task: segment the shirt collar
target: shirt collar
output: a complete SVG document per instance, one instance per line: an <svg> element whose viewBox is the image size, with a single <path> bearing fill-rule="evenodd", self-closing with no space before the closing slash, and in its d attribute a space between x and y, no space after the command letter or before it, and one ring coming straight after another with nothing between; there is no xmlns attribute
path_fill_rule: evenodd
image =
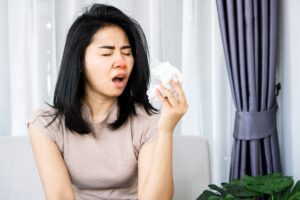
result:
<svg viewBox="0 0 300 200"><path fill-rule="evenodd" d="M102 121L96 122L92 121L91 118L91 111L88 105L83 101L82 100L81 112L84 119L84 120L90 124L105 124L114 122L117 118L118 110L118 101L117 99L109 109L106 116Z"/></svg>

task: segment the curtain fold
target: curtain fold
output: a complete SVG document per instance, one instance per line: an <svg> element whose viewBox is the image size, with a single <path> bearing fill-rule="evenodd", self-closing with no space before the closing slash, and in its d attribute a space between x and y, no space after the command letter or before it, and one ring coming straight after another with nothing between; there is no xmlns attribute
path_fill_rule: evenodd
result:
<svg viewBox="0 0 300 200"><path fill-rule="evenodd" d="M236 110L234 129L234 138L232 152L230 174L230 180L240 178L245 175L261 175L281 171L281 167L277 132L276 125L276 116L277 106L275 93L276 61L278 0L216 0L220 27L228 75L232 91L232 95Z"/></svg>

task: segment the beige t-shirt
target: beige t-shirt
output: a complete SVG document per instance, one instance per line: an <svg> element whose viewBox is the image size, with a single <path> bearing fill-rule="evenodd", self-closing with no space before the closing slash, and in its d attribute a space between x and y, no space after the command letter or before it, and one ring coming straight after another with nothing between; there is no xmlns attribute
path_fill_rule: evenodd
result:
<svg viewBox="0 0 300 200"><path fill-rule="evenodd" d="M41 134L49 138L57 144L60 150L70 175L73 189L77 200L81 200L85 199L89 200L100 199L118 200L137 199L138 156L140 150L143 145L152 141L158 136L158 130L157 125L160 114L148 115L144 109L138 105L136 106L137 116L133 116L129 117L127 122L118 129L114 131L109 130L106 126L106 124L114 121L117 117L118 106L116 102L111 108L107 116L102 122L96 123L92 122L90 116L91 114L88 106L84 103L81 109L82 115L85 120L91 124L92 130L90 134L81 135L76 133L75 134L66 129L63 122L61 127L57 118L49 127L44 127L54 118L47 116L47 112L53 114L55 110L48 105L34 113L29 122L33 124L40 129Z"/></svg>

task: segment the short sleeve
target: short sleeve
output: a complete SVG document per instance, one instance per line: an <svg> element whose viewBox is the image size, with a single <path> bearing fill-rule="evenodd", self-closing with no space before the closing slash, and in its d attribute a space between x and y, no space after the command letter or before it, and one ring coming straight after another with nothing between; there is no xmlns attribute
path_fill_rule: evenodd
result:
<svg viewBox="0 0 300 200"><path fill-rule="evenodd" d="M133 144L134 148L134 152L137 159L141 148L142 148L142 146L151 142L158 138L158 122L160 117L160 113L154 114L150 114L150 115L146 112L142 106L138 106L136 107L137 115L134 116L130 118L132 139Z"/></svg>
<svg viewBox="0 0 300 200"><path fill-rule="evenodd" d="M146 123L145 122L146 126L145 125L144 130L141 136L141 146L143 146L143 145L151 142L157 138L158 136L158 122L160 115L158 114L152 114L154 115L150 115Z"/></svg>
<svg viewBox="0 0 300 200"><path fill-rule="evenodd" d="M48 112L47 111L43 109L38 109L40 110L35 111L29 119L27 123L27 125L28 129L30 124L35 126L40 132L42 134L49 139L55 142L56 142L56 138L55 135L50 129L48 125L50 121L50 117Z"/></svg>

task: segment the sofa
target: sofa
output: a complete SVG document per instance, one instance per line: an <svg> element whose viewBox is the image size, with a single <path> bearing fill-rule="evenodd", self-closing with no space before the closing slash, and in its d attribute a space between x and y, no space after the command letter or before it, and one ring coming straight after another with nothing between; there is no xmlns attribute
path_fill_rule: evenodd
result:
<svg viewBox="0 0 300 200"><path fill-rule="evenodd" d="M39 177L37 169L35 165L29 138L26 136L0 136L0 200L38 200L45 199L42 186ZM173 200L195 200L204 189L206 189L210 181L210 163L208 147L208 141L204 138L194 136L174 135L173 154L173 165L174 183L175 191Z"/></svg>

